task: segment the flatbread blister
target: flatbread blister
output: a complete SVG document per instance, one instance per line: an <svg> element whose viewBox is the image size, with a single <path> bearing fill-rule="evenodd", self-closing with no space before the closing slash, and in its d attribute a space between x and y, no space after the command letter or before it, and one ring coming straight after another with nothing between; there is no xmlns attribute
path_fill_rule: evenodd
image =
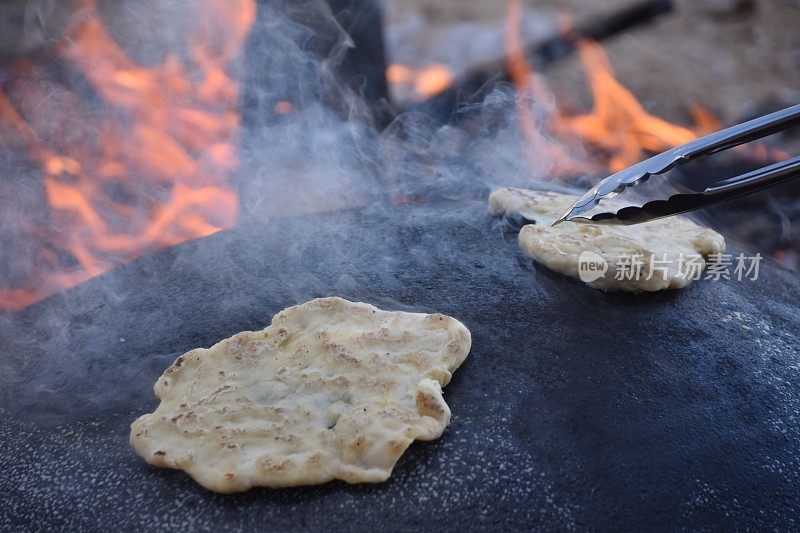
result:
<svg viewBox="0 0 800 533"><path fill-rule="evenodd" d="M337 478L350 483L386 481L396 462L413 440L432 440L442 435L452 413L442 397L442 389L470 351L471 337L466 326L446 315L382 311L373 306L337 298L319 298L277 313L270 326L261 331L240 333L207 349L195 349L179 357L155 383L155 394L162 401L155 412L140 417L131 426L130 440L137 454L153 465L184 470L203 486L217 492L239 492L255 486L282 487L323 483Z"/></svg>
<svg viewBox="0 0 800 533"><path fill-rule="evenodd" d="M520 247L530 257L550 269L568 276L578 278L581 255L585 252L592 252L604 260L609 267L602 276L587 283L593 287L608 291L642 292L685 287L705 266L705 259L712 254L721 254L725 249L724 237L713 230L698 225L684 217L677 216L630 226L613 226L579 223L563 223L554 227L550 226L578 198L567 194L502 187L491 194L489 200L489 212L495 216L518 214L536 223L523 226L518 237ZM639 265L639 270L623 276L618 275L623 261ZM606 209L615 210L623 206L608 200L604 205Z"/></svg>

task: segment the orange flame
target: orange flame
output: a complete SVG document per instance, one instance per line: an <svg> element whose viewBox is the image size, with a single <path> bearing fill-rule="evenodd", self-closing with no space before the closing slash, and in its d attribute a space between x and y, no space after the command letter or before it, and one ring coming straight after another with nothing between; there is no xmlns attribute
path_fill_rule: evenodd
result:
<svg viewBox="0 0 800 533"><path fill-rule="evenodd" d="M606 53L598 43L586 40L577 42L578 51L589 80L594 107L590 113L577 116L559 116L555 130L562 133L577 135L585 141L609 154L605 165L613 172L621 170L645 158L648 153L657 153L685 143L718 129L720 124L703 108L696 107L695 116L701 120L693 126L685 127L674 124L648 113L634 96L616 78Z"/></svg>
<svg viewBox="0 0 800 533"><path fill-rule="evenodd" d="M436 63L417 70L405 65L397 63L388 66L386 72L387 82L402 91L410 92L413 99L419 101L425 100L443 92L453 84L454 80L453 74L445 65Z"/></svg>
<svg viewBox="0 0 800 533"><path fill-rule="evenodd" d="M546 124L534 124L528 106L521 103L518 112L521 130L533 147L533 152L545 151L552 161L558 174L565 175L574 174L576 170L597 167L596 162L574 160L563 147L581 141L601 153L600 168L619 171L643 159L649 154L672 148L718 129L721 125L708 111L699 106L694 106L692 112L695 122L693 126L680 126L648 113L631 92L617 80L607 55L598 43L584 39L576 42L579 55L587 76L594 108L587 114L571 116L557 106ZM536 78L523 50L520 40L520 24L522 8L520 0L509 0L507 21L507 45L509 56L508 68L513 84L523 96L528 94L535 102L548 99L548 91ZM556 142L542 143L543 133L555 135ZM565 35L571 32L565 22Z"/></svg>
<svg viewBox="0 0 800 533"><path fill-rule="evenodd" d="M239 203L230 179L237 162L234 144L239 120L237 100L239 91L230 71L256 16L255 0L203 0L192 4L199 19L187 44L189 60L168 54L157 67L144 67L129 57L107 32L98 15L94 0L83 0L80 21L72 27L58 51L83 74L109 109L102 115L83 113L90 135L73 141L66 135L53 135L33 117L27 117L0 91L0 125L9 124L25 146L30 158L41 165L52 226L41 231L50 247L69 253L77 266L64 268L48 253L41 254L47 269L29 287L0 290L0 310L18 309L151 251L215 233L234 224ZM34 67L24 64L31 76L38 75ZM122 190L126 194L114 195L110 190Z"/></svg>
<svg viewBox="0 0 800 533"><path fill-rule="evenodd" d="M520 24L522 16L522 6L520 0L509 0L506 33L506 45L508 54L507 67L512 82L517 89L519 94L516 107L519 126L531 149L526 152L531 168L539 168L543 162L550 163L549 172L564 175L582 173L583 165L570 156L565 145L549 138L546 124L537 124L530 106L531 102L542 103L552 99L548 89L535 74L525 54L525 50L520 37Z"/></svg>

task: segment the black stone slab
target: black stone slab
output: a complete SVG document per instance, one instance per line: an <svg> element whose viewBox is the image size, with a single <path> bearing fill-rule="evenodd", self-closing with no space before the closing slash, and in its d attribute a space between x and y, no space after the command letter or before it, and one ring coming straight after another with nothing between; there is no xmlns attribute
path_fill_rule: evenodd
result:
<svg viewBox="0 0 800 533"><path fill-rule="evenodd" d="M101 528L270 529L550 529L797 528L800 505L800 315L797 280L765 264L757 281L701 281L685 290L638 296L605 294L533 265L518 250L515 237L486 215L484 202L448 206L379 208L284 220L270 225L228 231L147 257L20 312L0 317L0 528ZM193 347L208 346L240 330L261 328L283 307L325 295L338 295L391 310L439 311L459 318L473 331L473 350L444 393L454 418L440 441L412 444L386 484L351 486L338 482L317 487L282 490L257 489L238 495L217 495L204 490L182 472L152 468L134 455L128 443L129 422L157 405L151 385L178 354Z"/></svg>

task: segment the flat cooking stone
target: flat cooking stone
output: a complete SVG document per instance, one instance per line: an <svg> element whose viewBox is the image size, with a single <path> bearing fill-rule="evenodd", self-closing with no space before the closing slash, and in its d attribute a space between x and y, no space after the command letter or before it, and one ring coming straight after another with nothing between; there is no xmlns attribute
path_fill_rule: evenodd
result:
<svg viewBox="0 0 800 533"><path fill-rule="evenodd" d="M516 528L602 529L711 528L793 529L798 526L800 478L800 395L798 282L772 266L763 266L759 281L702 281L683 291L638 296L605 294L531 264L518 250L515 237L486 215L484 202L451 206L376 208L280 221L265 227L239 228L151 255L18 313L0 317L0 488L0 528L178 528L207 530L219 528L354 530ZM391 310L439 311L457 317L473 331L473 350L444 393L453 413L452 424L438 442L412 444L386 484L351 486L338 482L316 487L217 495L204 490L182 472L152 468L135 456L127 441L130 421L157 406L151 385L178 354L197 346L208 346L236 332L264 327L274 313L289 305L332 294Z"/></svg>

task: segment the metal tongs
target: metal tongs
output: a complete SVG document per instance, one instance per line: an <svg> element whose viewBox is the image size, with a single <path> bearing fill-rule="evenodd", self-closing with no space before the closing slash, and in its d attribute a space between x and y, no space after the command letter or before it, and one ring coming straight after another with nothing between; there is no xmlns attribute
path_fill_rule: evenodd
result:
<svg viewBox="0 0 800 533"><path fill-rule="evenodd" d="M603 212L587 216L580 216L595 207L603 198L613 196L627 188L646 181L652 176L665 173L678 165L709 155L800 125L800 104L785 109L726 129L695 140L659 154L606 178L579 198L553 225L566 221L570 221L599 224L630 225L700 209L742 196L800 177L800 155L714 184L701 191L675 194L664 200L649 201L641 206L624 207L615 213Z"/></svg>

